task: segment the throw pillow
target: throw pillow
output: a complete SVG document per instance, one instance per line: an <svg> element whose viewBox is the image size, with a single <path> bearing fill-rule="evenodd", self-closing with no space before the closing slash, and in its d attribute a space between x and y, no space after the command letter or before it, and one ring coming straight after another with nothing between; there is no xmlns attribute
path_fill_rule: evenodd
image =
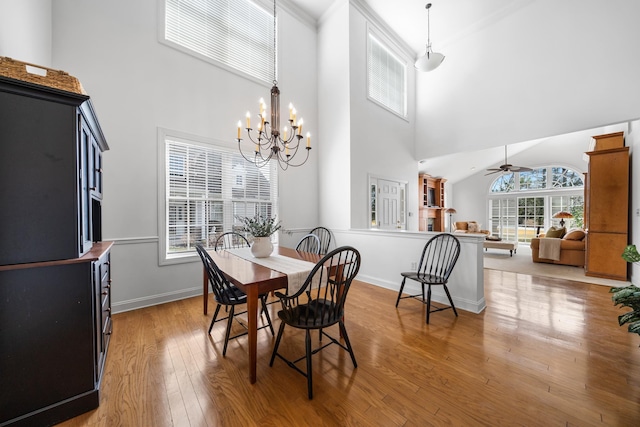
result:
<svg viewBox="0 0 640 427"><path fill-rule="evenodd" d="M455 230L463 230L461 231L467 230L468 224L467 222L455 222Z"/></svg>
<svg viewBox="0 0 640 427"><path fill-rule="evenodd" d="M572 229L567 232L567 233L563 238L563 239L568 240L574 240L579 241L583 240L586 235L586 233L581 229Z"/></svg>
<svg viewBox="0 0 640 427"><path fill-rule="evenodd" d="M566 232L566 228L562 227L558 227L552 226L547 231L545 235L545 237L550 238L562 238Z"/></svg>
<svg viewBox="0 0 640 427"><path fill-rule="evenodd" d="M480 230L480 227L478 223L474 222L468 222L468 232L472 233L481 231Z"/></svg>

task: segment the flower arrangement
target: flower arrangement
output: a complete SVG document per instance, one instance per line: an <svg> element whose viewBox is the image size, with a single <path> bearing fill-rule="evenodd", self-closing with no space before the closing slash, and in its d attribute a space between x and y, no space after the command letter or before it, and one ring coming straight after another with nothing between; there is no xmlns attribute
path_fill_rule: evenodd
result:
<svg viewBox="0 0 640 427"><path fill-rule="evenodd" d="M246 217L236 216L236 219L242 223L242 231L247 233L255 237L269 237L281 228L281 221L276 222L276 218L267 216L257 215L253 217Z"/></svg>

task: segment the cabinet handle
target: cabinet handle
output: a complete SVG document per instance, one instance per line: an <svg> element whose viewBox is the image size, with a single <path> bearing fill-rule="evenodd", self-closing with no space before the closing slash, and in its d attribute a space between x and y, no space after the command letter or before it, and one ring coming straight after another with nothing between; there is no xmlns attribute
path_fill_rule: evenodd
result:
<svg viewBox="0 0 640 427"><path fill-rule="evenodd" d="M104 291L103 290L102 295L108 295L108 291Z"/></svg>
<svg viewBox="0 0 640 427"><path fill-rule="evenodd" d="M111 329L110 331L106 332L105 331L105 335L111 335L112 333Z"/></svg>
<svg viewBox="0 0 640 427"><path fill-rule="evenodd" d="M104 265L109 266L110 265L110 261L106 261L105 263L104 261Z"/></svg>
<svg viewBox="0 0 640 427"><path fill-rule="evenodd" d="M112 279L108 279L108 281L107 281L109 285L108 284L109 288L111 283L112 283Z"/></svg>
<svg viewBox="0 0 640 427"><path fill-rule="evenodd" d="M110 308L106 308L105 311L109 313L111 312L111 308L109 307Z"/></svg>
<svg viewBox="0 0 640 427"><path fill-rule="evenodd" d="M101 168L96 168L95 171L101 173L103 172L103 169Z"/></svg>
<svg viewBox="0 0 640 427"><path fill-rule="evenodd" d="M105 286L106 289L110 289L111 287L111 285L109 284Z"/></svg>
<svg viewBox="0 0 640 427"><path fill-rule="evenodd" d="M92 191L96 191L96 188L98 187L90 187L91 192Z"/></svg>

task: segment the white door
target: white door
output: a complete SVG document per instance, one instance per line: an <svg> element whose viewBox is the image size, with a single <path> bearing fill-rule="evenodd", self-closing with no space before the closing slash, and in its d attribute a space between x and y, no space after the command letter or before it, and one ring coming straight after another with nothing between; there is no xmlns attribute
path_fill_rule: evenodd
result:
<svg viewBox="0 0 640 427"><path fill-rule="evenodd" d="M401 228L401 222L399 217L400 207L400 184L397 182L389 181L378 179L378 207L379 229L394 229Z"/></svg>

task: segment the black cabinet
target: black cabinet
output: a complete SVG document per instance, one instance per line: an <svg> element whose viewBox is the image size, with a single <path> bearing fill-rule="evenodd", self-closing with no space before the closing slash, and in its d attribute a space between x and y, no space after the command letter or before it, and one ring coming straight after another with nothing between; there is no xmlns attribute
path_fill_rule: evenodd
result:
<svg viewBox="0 0 640 427"><path fill-rule="evenodd" d="M0 76L0 206L0 265L67 259L79 257L90 249L93 242L101 240L101 235L94 236L102 228L95 225L94 220L99 221L101 216L102 181L102 152L108 147L88 96L45 87Z"/></svg>
<svg viewBox="0 0 640 427"><path fill-rule="evenodd" d="M58 261L8 266L0 266L0 379L0 425L51 425L97 407L99 403L99 391L111 330L110 286L111 282L110 250L112 242L99 242L81 258Z"/></svg>
<svg viewBox="0 0 640 427"><path fill-rule="evenodd" d="M0 76L0 426L51 425L98 407L99 392L111 331L111 242L102 242L101 214L103 185L102 172L102 152L108 148L89 97L85 95Z"/></svg>

